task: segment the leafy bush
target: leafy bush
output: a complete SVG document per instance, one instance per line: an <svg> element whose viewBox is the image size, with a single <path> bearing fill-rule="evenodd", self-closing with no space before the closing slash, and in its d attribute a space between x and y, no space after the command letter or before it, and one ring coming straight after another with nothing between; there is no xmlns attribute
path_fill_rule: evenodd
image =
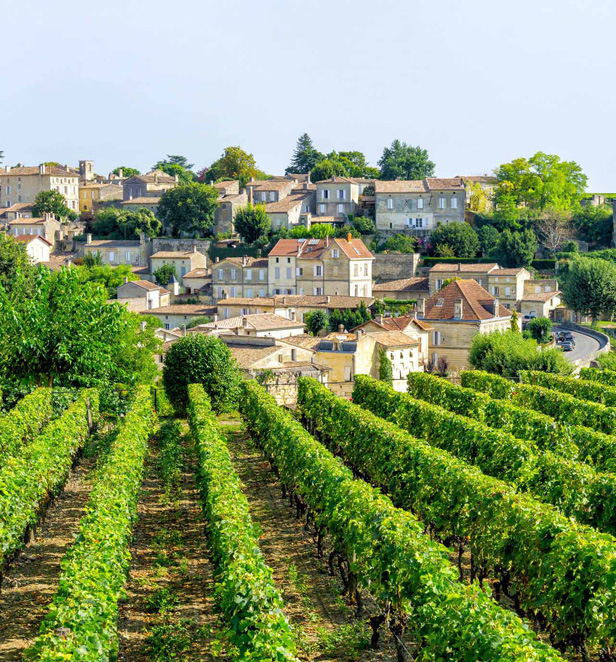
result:
<svg viewBox="0 0 616 662"><path fill-rule="evenodd" d="M392 363L387 354L386 348L381 348L379 351L379 367L378 376L380 380L391 385L393 381L393 370Z"/></svg>
<svg viewBox="0 0 616 662"><path fill-rule="evenodd" d="M530 332L530 336L540 344L544 344L549 342L553 339L551 333L553 325L550 319L545 317L538 317L530 320L527 326L527 330Z"/></svg>
<svg viewBox="0 0 616 662"><path fill-rule="evenodd" d="M51 417L52 413L51 388L38 388L32 393L20 400L14 408L0 418L0 460L3 465L7 458L19 451L22 445L32 441Z"/></svg>
<svg viewBox="0 0 616 662"><path fill-rule="evenodd" d="M185 412L188 401L188 384L199 383L203 385L212 402L212 406L217 413L232 411L237 407L241 377L236 363L228 347L217 337L192 333L173 343L165 356L163 372L163 382L167 396L178 414Z"/></svg>
<svg viewBox="0 0 616 662"><path fill-rule="evenodd" d="M616 369L616 355L609 354L605 355L600 355L599 359L602 369L590 368L581 368L580 373L580 378L589 381L594 381L611 386L616 387L616 370L611 368L604 367L601 359L608 357L609 359L613 359L614 367ZM606 363L611 366L612 361Z"/></svg>
<svg viewBox="0 0 616 662"><path fill-rule="evenodd" d="M476 585L458 583L457 572L449 562L447 549L424 535L424 524L433 526L434 518L426 518L422 524L410 513L394 507L390 499L364 482L353 478L353 473L311 436L255 382L245 382L241 410L254 439L275 465L281 481L314 516L322 536L327 532L332 536L332 547L351 561L351 572L360 585L368 585L380 604L391 606L391 628L401 628L404 622L426 659L444 659L455 662L472 659L478 662L498 659L522 662L560 659L552 649L536 641L535 634L512 613L500 608ZM313 407L315 427L325 434L331 432L336 436L335 445L352 465L362 465L363 474L370 474L374 463L380 473L373 475L375 482L386 484L396 502L414 506L426 495L430 502L442 491L438 488L429 496L425 494L426 484L421 488L409 484L424 474L423 469L411 472L400 480L388 470L398 461L401 450L397 443L403 433L390 424L377 420L367 428L363 421L349 420L344 409L353 407L363 417L374 417L328 391L319 389L315 401L324 404L320 413L318 403ZM300 378L300 393L309 388L318 389L317 381ZM340 405L335 424L331 426L330 401ZM443 481L457 475L457 466L444 468ZM380 434L380 425L388 426L386 436ZM390 477L381 482L379 476L387 472ZM320 426L321 414L325 415L327 423ZM411 486L402 499L400 491ZM441 452L421 444L434 453Z"/></svg>
<svg viewBox="0 0 616 662"><path fill-rule="evenodd" d="M296 660L294 639L283 611L283 600L273 582L271 569L267 566L258 545L259 534L251 520L248 502L242 490L241 483L233 467L230 455L207 396L201 385L189 385L188 415L191 432L196 444L199 460L198 482L208 530L208 540L217 569L217 603L229 627L229 640L238 649L240 660Z"/></svg>
<svg viewBox="0 0 616 662"><path fill-rule="evenodd" d="M598 383L580 378L567 377L532 371L526 371L521 374L522 379L525 383L539 385L557 391L569 394L582 400L605 404L607 407L616 407L616 388L603 383Z"/></svg>
<svg viewBox="0 0 616 662"><path fill-rule="evenodd" d="M379 253L397 253L408 254L415 253L417 249L417 240L413 237L403 234L394 234L386 239L386 241L381 245L377 249Z"/></svg>
<svg viewBox="0 0 616 662"><path fill-rule="evenodd" d="M123 594L130 558L129 547L133 522L135 517L149 435L155 422L155 415L152 409L149 387L143 386L138 389L135 400L111 449L103 469L98 473L85 514L81 519L77 539L62 560L59 586L49 610L41 625L40 634L29 652L32 659L60 662L68 659L89 662L116 659L118 647L117 636L118 602Z"/></svg>
<svg viewBox="0 0 616 662"><path fill-rule="evenodd" d="M468 223L462 222L453 222L440 225L432 232L430 239L436 253L443 256L442 247L446 246L450 248L453 256L457 256L465 258L473 258L479 252L480 246L479 240L476 232Z"/></svg>
<svg viewBox="0 0 616 662"><path fill-rule="evenodd" d="M353 216L351 220L354 229L358 231L360 235L373 234L376 232L376 227L374 221L370 217L366 216Z"/></svg>

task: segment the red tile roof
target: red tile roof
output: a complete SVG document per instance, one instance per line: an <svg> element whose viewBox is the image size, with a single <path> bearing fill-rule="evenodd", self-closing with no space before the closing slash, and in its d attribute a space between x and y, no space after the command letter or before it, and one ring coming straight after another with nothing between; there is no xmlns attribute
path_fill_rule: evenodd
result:
<svg viewBox="0 0 616 662"><path fill-rule="evenodd" d="M423 320L452 320L459 319L463 321L477 321L494 319L493 309L495 298L490 294L473 279L467 280L456 280L448 285L425 301L425 315L421 316ZM455 317L455 300L462 300L462 318ZM498 317L508 317L512 314L504 305L500 303Z"/></svg>
<svg viewBox="0 0 616 662"><path fill-rule="evenodd" d="M272 249L268 256L294 256L304 259L320 259L325 251L335 244L349 259L370 259L374 258L373 254L368 250L361 239L357 238L345 239L336 238L332 239L307 239L303 240L293 239L280 239Z"/></svg>

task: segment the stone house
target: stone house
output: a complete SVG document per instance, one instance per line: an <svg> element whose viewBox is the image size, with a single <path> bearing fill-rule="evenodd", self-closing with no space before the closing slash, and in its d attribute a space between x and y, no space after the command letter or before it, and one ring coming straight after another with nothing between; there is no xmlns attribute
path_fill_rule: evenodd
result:
<svg viewBox="0 0 616 662"><path fill-rule="evenodd" d="M171 189L178 185L179 181L177 176L171 176L160 170L154 170L144 175L135 175L122 181L123 191L123 200L126 201L139 198L155 197L160 198L166 191Z"/></svg>
<svg viewBox="0 0 616 662"><path fill-rule="evenodd" d="M6 223L21 218L33 218L34 216L33 210L34 206L34 203L16 203L8 207L4 207L0 208L0 221Z"/></svg>
<svg viewBox="0 0 616 662"><path fill-rule="evenodd" d="M392 299L405 301L410 300L416 300L420 298L427 298L429 295L429 279L424 277L413 277L409 278L383 282L373 285L373 296L380 299Z"/></svg>
<svg viewBox="0 0 616 662"><path fill-rule="evenodd" d="M519 306L521 315L527 315L541 317L550 317L552 313L561 303L561 293L559 290L559 285L557 279L535 279L524 282L524 291Z"/></svg>
<svg viewBox="0 0 616 662"><path fill-rule="evenodd" d="M207 268L207 256L198 251L195 245L192 251L159 251L151 255L150 260L150 270L152 274L162 266L168 264L174 266L177 280L182 285L185 274L197 268Z"/></svg>
<svg viewBox="0 0 616 662"><path fill-rule="evenodd" d="M215 263L212 268L212 284L214 301L221 299L226 295L232 298L241 297L249 298L259 296L266 296L268 292L268 259L245 256L227 258Z"/></svg>
<svg viewBox="0 0 616 662"><path fill-rule="evenodd" d="M170 302L170 292L164 288L145 280L131 281L125 280L124 284L117 288L117 299L123 303L126 303L129 310L135 312L140 312L168 306Z"/></svg>
<svg viewBox="0 0 616 662"><path fill-rule="evenodd" d="M122 201L120 204L121 209L128 211L138 211L141 209L147 209L157 216L158 206L162 197L154 196L149 196L147 197L140 197Z"/></svg>
<svg viewBox="0 0 616 662"><path fill-rule="evenodd" d="M212 277L207 268L196 268L185 274L183 281L184 291L188 294L196 294L201 293L212 284Z"/></svg>
<svg viewBox="0 0 616 662"><path fill-rule="evenodd" d="M423 180L412 181L375 181L375 205L376 227L379 232L404 233L419 237L428 236L438 225L453 222L465 222L466 193L463 181L459 178L442 179L434 178L427 178Z"/></svg>
<svg viewBox="0 0 616 662"><path fill-rule="evenodd" d="M100 202L122 201L123 197L123 187L119 184L108 184L88 181L87 183L81 183L79 189L79 209L81 213L90 216L101 208Z"/></svg>
<svg viewBox="0 0 616 662"><path fill-rule="evenodd" d="M215 331L224 331L228 330L234 332L238 335L275 338L283 338L304 334L304 326L303 322L293 320L271 313L262 313L260 314L253 314L224 319L218 319L208 324L200 325L200 329Z"/></svg>
<svg viewBox="0 0 616 662"><path fill-rule="evenodd" d="M33 203L38 193L42 191L57 191L64 196L67 207L77 213L79 209L79 198L78 194L79 180L79 173L68 166L63 167L51 166L40 164L39 166L29 167L10 167L0 168L0 207L8 208L17 203Z"/></svg>
<svg viewBox="0 0 616 662"><path fill-rule="evenodd" d="M372 264L374 257L361 240L348 235L347 239L280 239L268 254L269 292L274 295L289 294L337 295L363 297L372 297Z"/></svg>
<svg viewBox="0 0 616 662"><path fill-rule="evenodd" d="M255 204L267 204L281 201L288 196L297 185L295 179L286 178L273 178L266 180L255 180L253 177L246 185L246 189L248 202Z"/></svg>
<svg viewBox="0 0 616 662"><path fill-rule="evenodd" d="M294 193L276 202L266 203L265 210L270 219L273 230L278 230L282 228L290 229L298 225L310 226L310 217L315 213L315 192L307 191L303 193Z"/></svg>
<svg viewBox="0 0 616 662"><path fill-rule="evenodd" d="M450 369L457 372L469 368L468 355L472 339L478 333L489 333L495 331L505 331L510 328L511 312L486 290L474 280L456 280L426 299L418 300L418 319L433 327L430 345L430 358L435 364L443 357L448 360Z"/></svg>
<svg viewBox="0 0 616 662"><path fill-rule="evenodd" d="M344 220L350 215L355 215L359 199L360 189L360 184L352 178L334 176L330 179L316 182L316 216L329 216L333 217L337 220Z"/></svg>
<svg viewBox="0 0 616 662"><path fill-rule="evenodd" d="M485 211L491 211L493 208L493 202L495 190L498 181L495 176L484 175L482 176L458 176L464 183L466 194L467 205L470 205L471 198L473 187L478 185L485 195L486 203L486 207Z"/></svg>
<svg viewBox="0 0 616 662"><path fill-rule="evenodd" d="M62 224L53 214L45 213L43 217L19 217L13 220L8 223L8 231L12 236L27 235L36 235L44 237L53 247L56 243L56 239L60 239L62 232Z"/></svg>
<svg viewBox="0 0 616 662"><path fill-rule="evenodd" d="M83 256L89 253L98 253L104 265L117 266L121 264L125 264L137 267L145 267L148 265L149 245L144 235L138 240L92 240L92 236L88 233L85 245L78 251L78 255L83 254Z"/></svg>
<svg viewBox="0 0 616 662"><path fill-rule="evenodd" d="M142 314L149 315L153 315L161 321L165 330L170 330L180 328L189 324L194 318L207 316L213 318L217 309L199 304L179 304L177 305L171 305L163 306L149 310L145 310Z"/></svg>
<svg viewBox="0 0 616 662"><path fill-rule="evenodd" d="M248 202L248 196L243 190L241 193L233 193L222 195L218 200L219 205L215 212L215 217L214 232L217 234L235 234L234 218L237 212L241 207L246 206Z"/></svg>
<svg viewBox="0 0 616 662"><path fill-rule="evenodd" d="M26 245L26 250L33 263L49 262L50 258L50 251L52 247L51 243L41 235L19 235L11 237L13 240Z"/></svg>

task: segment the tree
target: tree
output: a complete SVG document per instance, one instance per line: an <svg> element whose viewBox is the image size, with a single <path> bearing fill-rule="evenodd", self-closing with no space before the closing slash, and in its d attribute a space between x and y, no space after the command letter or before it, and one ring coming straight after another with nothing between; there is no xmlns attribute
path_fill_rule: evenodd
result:
<svg viewBox="0 0 616 662"><path fill-rule="evenodd" d="M235 229L246 243L252 244L262 237L267 236L271 229L271 220L265 209L265 205L261 204L254 205L250 202L248 205L239 208L236 212L234 219Z"/></svg>
<svg viewBox="0 0 616 662"><path fill-rule="evenodd" d="M174 276L176 276L176 270L174 264L167 263L162 265L152 273L155 279L157 284L163 287L166 287Z"/></svg>
<svg viewBox="0 0 616 662"><path fill-rule="evenodd" d="M0 380L24 389L37 385L80 387L102 386L106 384L121 383L129 385L142 382L143 374L135 371L136 366L145 366L150 375L153 363L152 343L143 344L140 335L140 318L119 304L109 304L107 291L99 283L83 282L78 269L70 268L54 272L41 270L37 273L32 295L28 300L18 291L8 292L0 286L0 313L3 323L0 333Z"/></svg>
<svg viewBox="0 0 616 662"><path fill-rule="evenodd" d="M379 252L390 253L401 253L406 254L415 253L417 248L417 242L415 238L411 236L403 234L394 234L386 239L383 245L379 248Z"/></svg>
<svg viewBox="0 0 616 662"><path fill-rule="evenodd" d="M202 315L204 316L198 316L191 319L187 326L187 330L201 325L207 324L212 322L212 318L208 316Z"/></svg>
<svg viewBox="0 0 616 662"><path fill-rule="evenodd" d="M568 212L564 212L557 210L551 210L541 214L541 216L534 226L534 230L541 244L548 252L552 254L561 249L565 242L571 238L573 234L573 227L571 221L571 216Z"/></svg>
<svg viewBox="0 0 616 662"><path fill-rule="evenodd" d="M88 251L84 256L83 260L83 264L86 268L90 269L99 266L103 266L102 258L99 251Z"/></svg>
<svg viewBox="0 0 616 662"><path fill-rule="evenodd" d="M514 309L512 312L510 322L510 330L515 332L519 332L519 321L517 311Z"/></svg>
<svg viewBox="0 0 616 662"><path fill-rule="evenodd" d="M431 242L434 248L435 252L439 252L439 246L449 246L453 251L455 257L466 258L471 258L476 256L480 246L477 234L469 224L464 222L453 222L438 226L433 232L431 236Z"/></svg>
<svg viewBox="0 0 616 662"><path fill-rule="evenodd" d="M227 179L240 181L240 187L244 187L246 183L252 176L256 179L266 179L267 175L257 167L255 159L253 155L246 152L238 146L226 147L220 158L211 165L209 169L205 172L205 178L209 183Z"/></svg>
<svg viewBox="0 0 616 662"><path fill-rule="evenodd" d="M482 187L479 182L471 182L465 181L469 189L469 209L474 212L480 214L486 214L490 209L490 200L486 192Z"/></svg>
<svg viewBox="0 0 616 662"><path fill-rule="evenodd" d="M590 315L594 321L610 317L616 312L616 264L600 259L589 259L580 257L570 261L568 273L564 282L563 293L564 300L567 306L581 315Z"/></svg>
<svg viewBox="0 0 616 662"><path fill-rule="evenodd" d="M349 219L353 226L361 235L370 234L374 234L376 231L375 223L370 217L366 216L349 216Z"/></svg>
<svg viewBox="0 0 616 662"><path fill-rule="evenodd" d="M500 236L498 247L492 254L502 266L509 268L529 266L534 257L537 247L537 241L534 232L529 229L521 231L504 230Z"/></svg>
<svg viewBox="0 0 616 662"><path fill-rule="evenodd" d="M0 288L4 288L10 294L17 285L22 289L22 295L28 297L33 285L36 270L27 252L25 244L15 241L8 235L4 233L0 233Z"/></svg>
<svg viewBox="0 0 616 662"><path fill-rule="evenodd" d="M177 155L167 155L166 159L158 161L153 167L153 170L160 170L171 176L178 176L179 182L183 184L187 184L195 181L196 176L194 172L191 170L194 164L189 164L184 156Z"/></svg>
<svg viewBox="0 0 616 662"><path fill-rule="evenodd" d="M572 218L572 222L577 231L579 239L601 247L608 247L612 244L613 228L613 211L611 205L586 205L574 213Z"/></svg>
<svg viewBox="0 0 616 662"><path fill-rule="evenodd" d="M138 169L126 166L119 166L111 172L117 176L119 176L121 170L122 172L122 176L127 178L142 174Z"/></svg>
<svg viewBox="0 0 616 662"><path fill-rule="evenodd" d="M46 213L53 213L59 219L64 222L76 220L78 214L66 206L66 199L62 194L54 190L48 191L41 191L36 195L33 210L34 217L41 217Z"/></svg>
<svg viewBox="0 0 616 662"><path fill-rule="evenodd" d="M314 336L317 336L323 329L327 328L329 321L327 314L321 310L316 310L305 315L304 320L308 332Z"/></svg>
<svg viewBox="0 0 616 662"><path fill-rule="evenodd" d="M427 151L418 146L414 147L395 139L389 147L384 148L382 156L378 163L381 179L388 180L402 179L405 180L420 180L434 175L435 165L430 159Z"/></svg>
<svg viewBox="0 0 616 662"><path fill-rule="evenodd" d="M96 215L92 223L92 231L98 237L131 240L138 239L142 233L149 237L159 236L163 225L150 210L143 208L132 211L113 208L101 209Z"/></svg>
<svg viewBox="0 0 616 662"><path fill-rule="evenodd" d="M312 182L316 182L330 179L335 176L340 176L345 177L349 175L344 164L340 160L323 159L317 163L311 171L310 177Z"/></svg>
<svg viewBox="0 0 616 662"><path fill-rule="evenodd" d="M180 415L185 412L188 399L188 384L201 383L211 400L214 411L218 413L231 411L237 407L241 378L237 365L228 347L218 337L192 333L171 344L166 356L163 371L163 382L168 399Z"/></svg>
<svg viewBox="0 0 616 662"><path fill-rule="evenodd" d="M312 140L308 134L304 133L299 137L289 166L285 169L285 174L295 173L296 174L305 174L311 171L320 160L324 159L324 155L315 149Z"/></svg>
<svg viewBox="0 0 616 662"><path fill-rule="evenodd" d="M526 328L530 334L531 337L539 343L542 344L548 343L552 338L551 333L553 324L550 319L545 317L538 317L530 320Z"/></svg>
<svg viewBox="0 0 616 662"><path fill-rule="evenodd" d="M332 151L326 157L328 160L337 161L343 166L348 176L356 178L377 179L380 175L380 171L376 168L369 166L364 154L359 151L344 151L340 152Z"/></svg>
<svg viewBox="0 0 616 662"><path fill-rule="evenodd" d="M119 286L125 283L125 279L132 281L139 280L139 277L133 273L129 265L119 265L115 268L110 265L94 265L89 267L84 264L78 271L81 282L95 282L100 284L106 288L108 299L115 298Z"/></svg>
<svg viewBox="0 0 616 662"><path fill-rule="evenodd" d="M498 247L500 239L500 233L493 225L484 225L476 231L479 242L479 246L481 251L484 256L488 256L494 252Z"/></svg>
<svg viewBox="0 0 616 662"><path fill-rule="evenodd" d="M158 208L158 216L164 225L170 229L175 237L180 237L182 232L192 233L196 232L202 235L210 235L214 225L215 213L218 206L218 192L214 187L194 181L193 183L181 185L168 190L162 195Z"/></svg>
<svg viewBox="0 0 616 662"><path fill-rule="evenodd" d="M378 376L379 380L386 383L390 385L393 383L393 370L392 363L387 354L387 352L383 347L379 351L379 369Z"/></svg>
<svg viewBox="0 0 616 662"><path fill-rule="evenodd" d="M1 149L0 152L0 163L4 162L3 161L4 155L4 153Z"/></svg>

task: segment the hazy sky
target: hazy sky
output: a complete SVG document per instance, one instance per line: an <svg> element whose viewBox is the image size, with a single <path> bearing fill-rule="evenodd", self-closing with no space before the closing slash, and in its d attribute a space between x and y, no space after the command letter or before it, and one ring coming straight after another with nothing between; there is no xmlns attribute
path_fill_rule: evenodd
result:
<svg viewBox="0 0 616 662"><path fill-rule="evenodd" d="M47 159L75 165L79 158L93 158L97 172L105 173L122 163L145 170L167 153L184 154L199 167L211 164L227 145L239 145L254 154L260 167L273 174L284 172L299 134L308 131L320 151L359 149L375 165L384 147L396 138L427 148L440 176L487 173L503 162L541 150L577 161L588 175L590 191L616 191L615 118L616 2L605 0L381 0L377 2L337 0L234 0L105 0L95 3L72 0L0 0L2 59L0 78L0 150L5 150L5 164L37 164Z"/></svg>

